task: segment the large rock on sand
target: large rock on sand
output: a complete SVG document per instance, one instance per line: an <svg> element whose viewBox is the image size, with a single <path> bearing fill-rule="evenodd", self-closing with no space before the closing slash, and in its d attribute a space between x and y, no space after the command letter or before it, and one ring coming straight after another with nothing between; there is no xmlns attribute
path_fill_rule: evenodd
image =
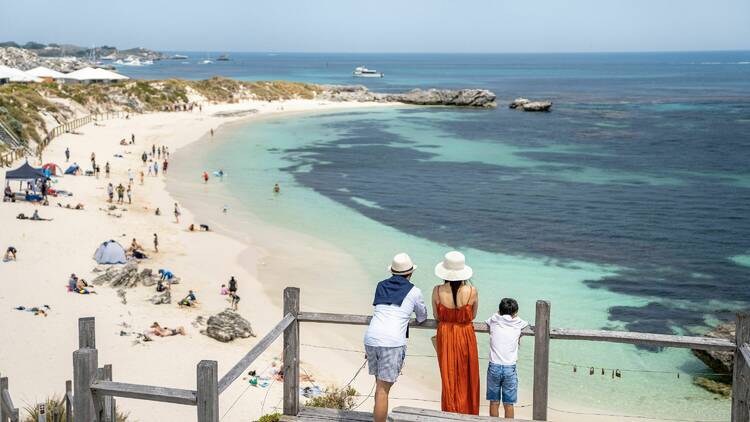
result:
<svg viewBox="0 0 750 422"><path fill-rule="evenodd" d="M154 274L153 270L146 268L139 271L137 261L130 261L121 267L110 267L103 273L98 276L92 281L94 285L100 286L105 285L116 288L132 288L140 285L148 287L153 286L157 283L160 277ZM173 277L170 281L171 284L178 284L180 280L178 277Z"/></svg>
<svg viewBox="0 0 750 422"><path fill-rule="evenodd" d="M157 305L162 304L170 304L171 302L171 294L169 290L165 290L164 292L158 293L148 300L153 304Z"/></svg>
<svg viewBox="0 0 750 422"><path fill-rule="evenodd" d="M723 374L728 374L731 380L733 369L734 351L713 351L697 350L693 349L692 353L713 370L718 373ZM735 342L736 323L733 321L719 325L704 336L714 338L724 339Z"/></svg>
<svg viewBox="0 0 750 422"><path fill-rule="evenodd" d="M218 314L208 318L206 325L206 329L200 332L221 342L229 342L237 338L242 338L255 337L250 322L242 318L237 312L227 309Z"/></svg>

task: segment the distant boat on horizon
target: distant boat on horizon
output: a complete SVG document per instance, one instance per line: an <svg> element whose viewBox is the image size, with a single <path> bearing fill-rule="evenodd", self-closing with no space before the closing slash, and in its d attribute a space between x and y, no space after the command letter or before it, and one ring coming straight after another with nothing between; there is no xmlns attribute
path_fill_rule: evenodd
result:
<svg viewBox="0 0 750 422"><path fill-rule="evenodd" d="M216 61L230 61L230 59L228 55L226 54L222 54L216 58Z"/></svg>
<svg viewBox="0 0 750 422"><path fill-rule="evenodd" d="M353 75L354 77L373 78L384 78L384 73L374 70L368 69L364 66L360 66L354 69Z"/></svg>
<svg viewBox="0 0 750 422"><path fill-rule="evenodd" d="M181 60L188 59L189 57L185 55L176 54L171 57L171 58L177 60Z"/></svg>

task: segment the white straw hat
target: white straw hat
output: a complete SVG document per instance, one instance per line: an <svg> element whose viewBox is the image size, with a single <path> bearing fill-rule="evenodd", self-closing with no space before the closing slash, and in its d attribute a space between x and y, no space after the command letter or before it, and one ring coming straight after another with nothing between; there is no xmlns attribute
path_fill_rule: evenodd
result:
<svg viewBox="0 0 750 422"><path fill-rule="evenodd" d="M450 281L462 281L469 280L473 274L473 269L465 264L465 256L461 253L457 251L452 251L445 254L444 260L436 265L435 270L435 275L443 280Z"/></svg>
<svg viewBox="0 0 750 422"><path fill-rule="evenodd" d="M404 253L400 253L395 255L392 261L392 263L387 269L392 273L398 275L404 275L411 274L417 267L413 264L412 260L408 254Z"/></svg>

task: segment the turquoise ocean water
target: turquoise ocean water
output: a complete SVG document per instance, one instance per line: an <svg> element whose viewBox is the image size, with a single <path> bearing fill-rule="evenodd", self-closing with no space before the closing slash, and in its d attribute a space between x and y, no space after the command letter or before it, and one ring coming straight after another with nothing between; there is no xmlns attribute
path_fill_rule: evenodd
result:
<svg viewBox="0 0 750 422"><path fill-rule="evenodd" d="M241 237L247 234L277 257L258 270L273 295L288 281L277 275L319 285L318 309L367 309L372 289L394 252L408 251L420 267L414 281L427 293L437 281L431 271L444 252L457 247L467 255L480 293L480 318L490 315L503 295L518 298L523 318L533 321L535 300L551 300L553 327L623 329L669 333L698 334L750 304L748 254L750 247L750 173L748 169L750 114L750 52L622 55L393 56L248 55L210 71L190 63L181 75L176 62L134 72L133 77L204 77L208 71L249 79L288 79L315 82L352 83L346 69L362 63L386 72L385 79L371 82L376 90L399 90L414 87L487 87L501 97L496 111L405 107L304 114L224 127L216 139L193 145L177 154L171 184L178 197L189 195L203 218ZM637 348L633 346L554 341L552 352L551 406L562 409L601 409L623 415L652 415L683 420L728 420L729 402L693 386L692 376L709 370L686 350ZM307 264L305 253L329 247L345 253L360 271L340 274L334 266L310 270L283 263L284 258ZM505 102L520 95L555 100L552 114L529 114L506 109ZM275 230L305 234L325 243L287 244L274 240ZM531 341L525 341L520 361L522 386L531 388ZM229 176L200 185L199 173L223 168ZM428 341L416 341L413 351L430 352ZM228 220L219 213L224 202L231 205ZM274 182L283 186L280 196L270 192ZM241 223L260 219L264 227ZM614 369L620 369L622 378L611 378Z"/></svg>

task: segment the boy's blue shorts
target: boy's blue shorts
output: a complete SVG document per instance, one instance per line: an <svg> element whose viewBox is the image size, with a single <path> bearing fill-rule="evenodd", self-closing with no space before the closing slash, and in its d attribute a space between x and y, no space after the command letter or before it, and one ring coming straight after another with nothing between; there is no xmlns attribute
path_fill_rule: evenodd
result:
<svg viewBox="0 0 750 422"><path fill-rule="evenodd" d="M486 399L489 401L502 401L503 404L515 404L517 400L518 379L517 374L516 365L501 365L489 363L487 374L487 384Z"/></svg>

